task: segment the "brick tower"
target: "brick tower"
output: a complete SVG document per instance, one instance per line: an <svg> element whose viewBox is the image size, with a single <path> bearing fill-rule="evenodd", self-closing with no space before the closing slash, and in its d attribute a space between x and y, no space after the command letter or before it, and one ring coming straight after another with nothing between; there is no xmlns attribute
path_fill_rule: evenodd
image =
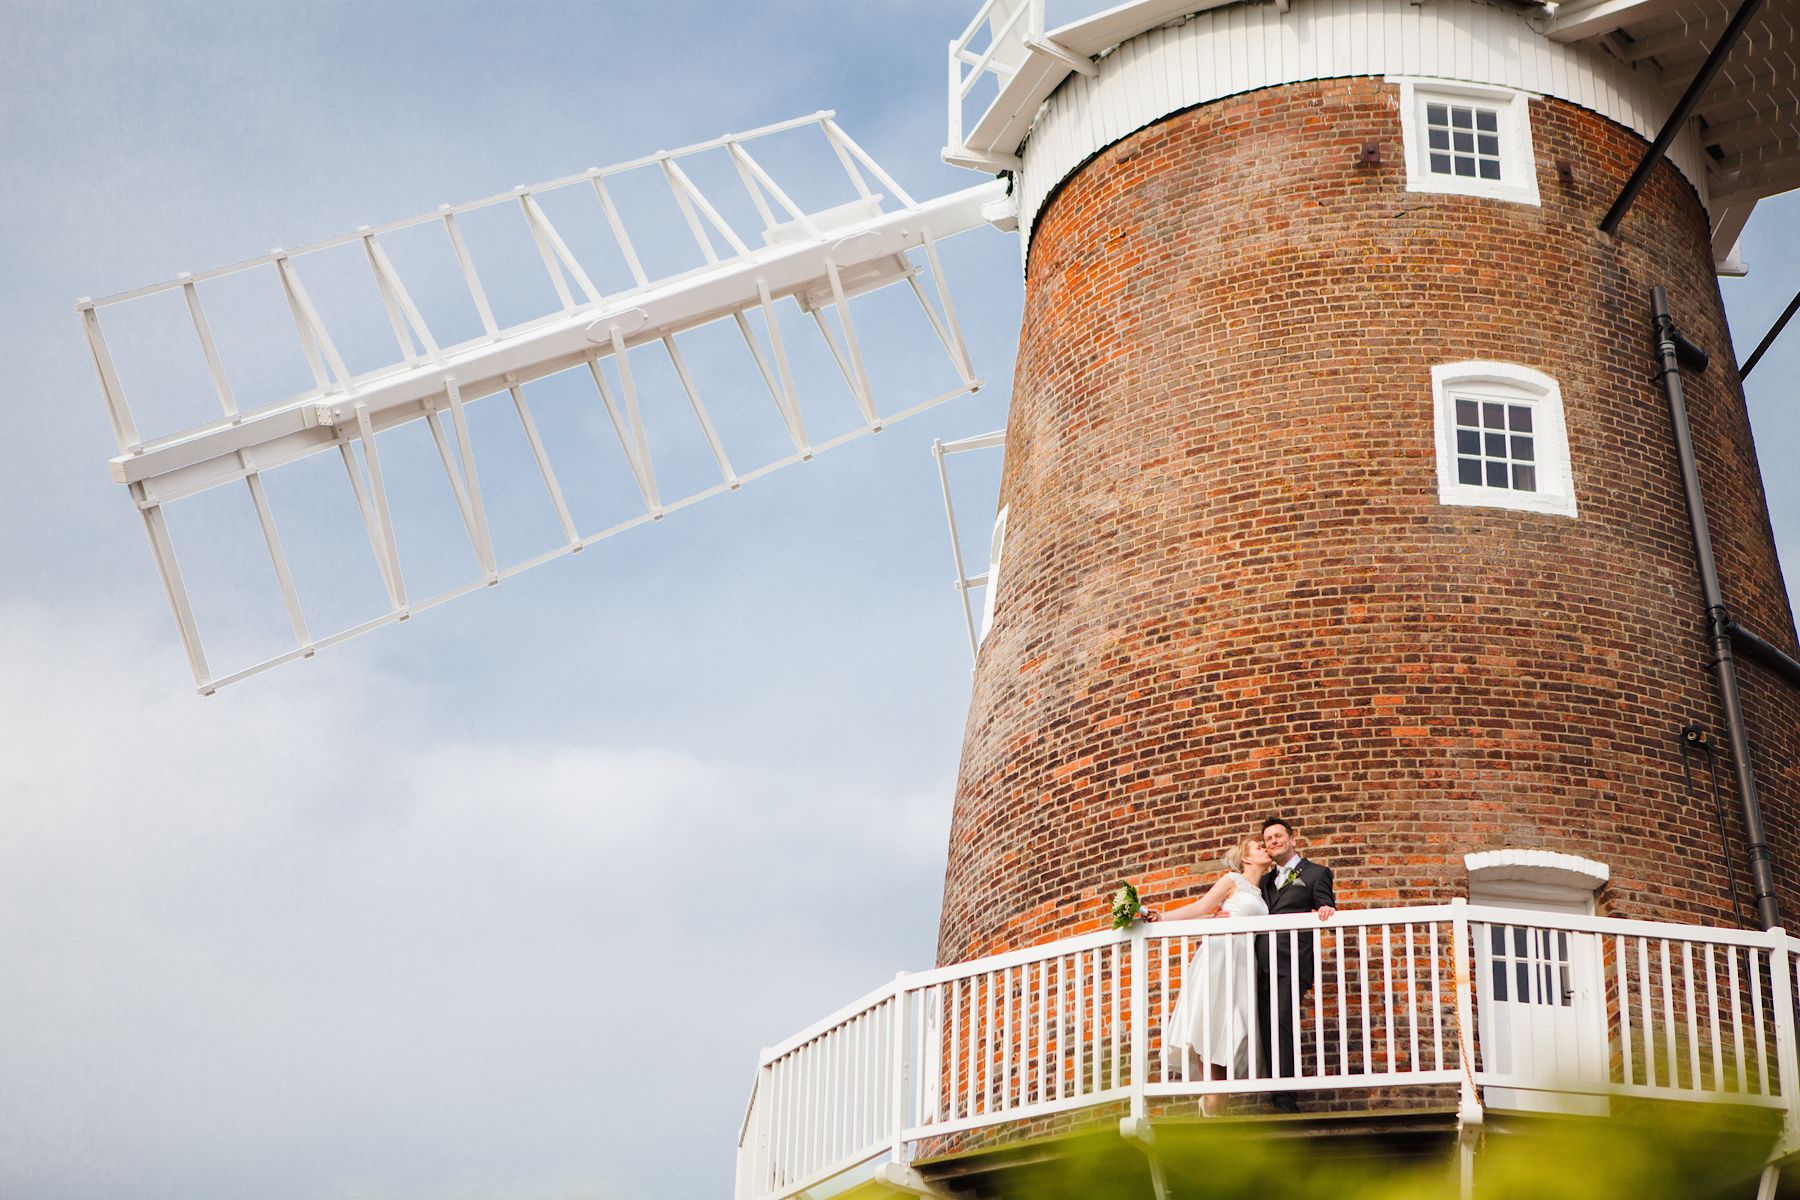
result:
<svg viewBox="0 0 1800 1200"><path fill-rule="evenodd" d="M1198 894L1222 850L1272 812L1290 816L1353 907L1466 896L1465 854L1510 848L1565 852L1609 867L1602 912L1655 919L1677 908L1730 924L1727 859L1750 901L1740 814L1721 845L1713 803L1683 779L1682 728L1723 730L1680 471L1650 324L1652 287L1666 287L1682 332L1714 354L1712 370L1686 379L1689 418L1726 606L1791 652L1793 631L1718 288L1720 186L1692 129L1658 166L1614 236L1596 228L1668 110L1645 96L1642 72L1537 30L1525 6L1398 2L1220 8L1131 37L1050 94L1025 143L1019 179L1027 296L1000 501L1005 517L992 622L977 662L951 838L938 959L945 964L1098 927L1118 880L1137 879L1156 901ZM1796 695L1765 672L1741 673L1757 779L1781 901L1796 902Z"/></svg>

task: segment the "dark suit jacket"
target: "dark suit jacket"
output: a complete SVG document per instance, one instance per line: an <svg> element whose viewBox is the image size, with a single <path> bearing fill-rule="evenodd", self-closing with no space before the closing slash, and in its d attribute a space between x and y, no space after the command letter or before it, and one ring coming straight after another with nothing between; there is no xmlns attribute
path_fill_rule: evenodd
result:
<svg viewBox="0 0 1800 1200"><path fill-rule="evenodd" d="M1281 873L1279 867L1272 867L1260 881L1261 892L1272 916L1314 911L1322 907L1336 907L1332 873L1329 868L1302 858L1299 864L1297 876L1284 888L1277 889L1276 882ZM1283 932L1274 937L1274 966L1284 976L1296 968L1304 983L1310 984L1313 976L1313 933L1301 932L1297 938ZM1268 970L1270 948L1266 939L1258 938L1257 955L1260 970Z"/></svg>

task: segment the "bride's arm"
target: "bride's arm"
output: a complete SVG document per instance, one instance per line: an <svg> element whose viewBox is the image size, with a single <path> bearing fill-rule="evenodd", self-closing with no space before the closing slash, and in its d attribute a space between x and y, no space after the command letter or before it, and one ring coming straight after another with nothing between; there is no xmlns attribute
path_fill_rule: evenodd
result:
<svg viewBox="0 0 1800 1200"><path fill-rule="evenodd" d="M1232 878L1228 875L1220 878L1199 900L1159 913L1159 920L1181 920L1202 918L1212 916L1230 895L1233 888Z"/></svg>

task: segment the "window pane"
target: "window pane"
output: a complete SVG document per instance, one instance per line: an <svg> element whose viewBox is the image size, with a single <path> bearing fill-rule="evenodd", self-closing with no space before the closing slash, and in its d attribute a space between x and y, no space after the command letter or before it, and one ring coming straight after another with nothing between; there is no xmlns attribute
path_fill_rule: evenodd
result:
<svg viewBox="0 0 1800 1200"><path fill-rule="evenodd" d="M1452 173L1452 165L1451 158L1446 154L1434 154L1430 154L1430 168L1434 173L1447 174Z"/></svg>
<svg viewBox="0 0 1800 1200"><path fill-rule="evenodd" d="M1456 417L1458 425L1471 426L1477 426L1479 422L1479 413L1478 406L1475 401L1458 399L1456 403Z"/></svg>
<svg viewBox="0 0 1800 1200"><path fill-rule="evenodd" d="M1500 165L1498 161L1483 159L1480 163L1480 178L1497 181L1501 178Z"/></svg>
<svg viewBox="0 0 1800 1200"><path fill-rule="evenodd" d="M1486 453L1489 457L1502 458L1507 457L1507 436L1503 433L1490 432L1485 434L1485 445Z"/></svg>
<svg viewBox="0 0 1800 1200"><path fill-rule="evenodd" d="M1492 962L1494 1000L1503 1002L1508 999L1507 976L1504 962Z"/></svg>
<svg viewBox="0 0 1800 1200"><path fill-rule="evenodd" d="M1482 423L1485 428L1497 430L1505 429L1504 405L1491 402L1487 402L1482 404Z"/></svg>
<svg viewBox="0 0 1800 1200"><path fill-rule="evenodd" d="M1483 155L1497 158L1499 154L1499 140L1497 135L1481 134L1477 140L1478 151Z"/></svg>
<svg viewBox="0 0 1800 1200"><path fill-rule="evenodd" d="M1490 132L1497 132L1497 112L1490 110L1477 110L1475 114L1476 126L1479 130Z"/></svg>
<svg viewBox="0 0 1800 1200"><path fill-rule="evenodd" d="M1466 108L1457 107L1450 110L1452 126L1459 129L1468 129L1473 127L1473 110Z"/></svg>
<svg viewBox="0 0 1800 1200"><path fill-rule="evenodd" d="M1440 104L1427 105L1427 119L1429 124L1438 125L1446 125L1448 122L1447 107Z"/></svg>
<svg viewBox="0 0 1800 1200"><path fill-rule="evenodd" d="M1522 960L1515 964L1517 990L1516 995L1519 1002L1526 1003L1531 1002L1530 978L1531 974L1530 968L1526 962Z"/></svg>
<svg viewBox="0 0 1800 1200"><path fill-rule="evenodd" d="M1531 436L1514 434L1511 440L1512 458L1517 461L1534 462L1534 442Z"/></svg>
<svg viewBox="0 0 1800 1200"><path fill-rule="evenodd" d="M1453 149L1461 153L1473 153L1475 146L1474 134L1459 131L1453 134Z"/></svg>
<svg viewBox="0 0 1800 1200"><path fill-rule="evenodd" d="M1481 435L1473 430L1464 429L1457 432L1457 453L1465 455L1479 455L1481 447Z"/></svg>
<svg viewBox="0 0 1800 1200"><path fill-rule="evenodd" d="M1472 458L1458 458L1458 483L1466 485L1480 485L1482 481L1482 473L1480 460Z"/></svg>
<svg viewBox="0 0 1800 1200"><path fill-rule="evenodd" d="M1503 488L1508 487L1508 470L1506 462L1495 462L1491 461L1486 463L1486 482L1488 486Z"/></svg>
<svg viewBox="0 0 1800 1200"><path fill-rule="evenodd" d="M1515 464L1512 469L1513 486L1514 490L1529 492L1535 492L1535 467L1527 464Z"/></svg>
<svg viewBox="0 0 1800 1200"><path fill-rule="evenodd" d="M1459 157L1455 161L1455 174L1460 177L1467 177L1472 178L1477 175L1473 159Z"/></svg>
<svg viewBox="0 0 1800 1200"><path fill-rule="evenodd" d="M1434 150L1448 150L1450 146L1450 135L1448 130L1439 128L1429 128L1428 133L1428 146Z"/></svg>
<svg viewBox="0 0 1800 1200"><path fill-rule="evenodd" d="M1510 428L1516 432L1530 432L1532 428L1532 412L1528 406L1518 405L1509 406Z"/></svg>

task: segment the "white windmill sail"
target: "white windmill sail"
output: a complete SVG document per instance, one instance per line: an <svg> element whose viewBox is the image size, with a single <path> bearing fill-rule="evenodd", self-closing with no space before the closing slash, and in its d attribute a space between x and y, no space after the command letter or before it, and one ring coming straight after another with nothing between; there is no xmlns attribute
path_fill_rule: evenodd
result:
<svg viewBox="0 0 1800 1200"><path fill-rule="evenodd" d="M838 125L830 112L821 113L533 186L218 269L77 305L120 449L110 467L140 513L196 680L202 694L483 587L868 433L979 387L934 243L1008 215L1005 184L991 182L934 200L916 201ZM215 671L182 572L166 506L226 486L247 490L293 635L288 650ZM264 474L322 453L339 456L361 525L343 533L344 552L372 553L385 597L380 614L324 634L315 631L284 549ZM143 438L126 397L132 386L110 353L101 317L132 302L175 292L185 301L198 356L216 393L217 419L162 436ZM641 503L639 511L596 530L580 529L534 420L525 387L564 371L587 374ZM475 567L462 583L417 596L395 521L394 479L382 473L381 435L422 420L429 428ZM262 282L288 311L314 385L272 404L243 410L202 300L203 291L224 281ZM466 411L473 403L507 394L561 529L555 548L511 563L497 554ZM681 353L682 335L718 322L734 323L755 367L747 382L778 415L790 453L745 470L735 463ZM854 322L851 299L895 286L911 290L953 372L954 388L890 405L871 383L865 340L892 334ZM340 352L344 330L329 328L304 281L312 256L359 246L391 330L393 348L376 368L353 373ZM493 209L521 223L555 294L555 307L508 326L497 321L462 222ZM641 354L664 356L717 467L717 482L674 495L660 482L640 402ZM481 333L451 346L434 334L383 241L402 231L437 226L480 320ZM778 307L796 305L814 324L861 419L849 432L813 441ZM660 277L647 269L614 192L629 178L660 177L658 193L689 231L704 265ZM811 128L821 135L855 199L812 211L800 207L759 157L761 139ZM546 197L587 192L631 281L605 293L546 211ZM752 205L761 229L737 228L695 179L708 158L728 164Z"/></svg>

